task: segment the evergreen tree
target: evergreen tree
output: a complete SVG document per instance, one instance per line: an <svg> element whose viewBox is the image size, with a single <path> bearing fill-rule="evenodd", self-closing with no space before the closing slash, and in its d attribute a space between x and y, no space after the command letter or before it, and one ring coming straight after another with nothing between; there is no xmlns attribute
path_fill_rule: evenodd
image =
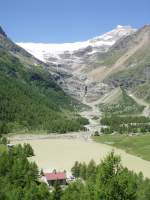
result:
<svg viewBox="0 0 150 200"><path fill-rule="evenodd" d="M83 163L80 168L80 177L84 179L84 181L87 177L87 165L84 163Z"/></svg>
<svg viewBox="0 0 150 200"><path fill-rule="evenodd" d="M30 144L25 144L23 145L24 151L24 153L27 157L34 156L34 152Z"/></svg>
<svg viewBox="0 0 150 200"><path fill-rule="evenodd" d="M56 182L54 188L53 195L52 193L53 199L54 200L61 200L62 194L62 190L60 186L56 180Z"/></svg>
<svg viewBox="0 0 150 200"><path fill-rule="evenodd" d="M96 180L95 199L96 200L102 199L103 200L136 200L136 191L137 187L136 182L133 177L134 176L130 176L130 173L125 169L121 166L120 161L120 157L114 155L113 151L100 165L98 171L97 179Z"/></svg>
<svg viewBox="0 0 150 200"><path fill-rule="evenodd" d="M87 168L87 173L86 174L87 178L90 178L91 180L91 181L95 182L96 176L96 164L94 160L91 160L88 165Z"/></svg>
<svg viewBox="0 0 150 200"><path fill-rule="evenodd" d="M71 170L73 176L77 178L78 176L79 178L80 172L80 164L77 160Z"/></svg>
<svg viewBox="0 0 150 200"><path fill-rule="evenodd" d="M84 195L84 187L82 183L81 184L81 180L80 182L79 180L75 182L70 184L69 185L64 192L63 197L62 195L62 200L83 200L85 199L83 193Z"/></svg>

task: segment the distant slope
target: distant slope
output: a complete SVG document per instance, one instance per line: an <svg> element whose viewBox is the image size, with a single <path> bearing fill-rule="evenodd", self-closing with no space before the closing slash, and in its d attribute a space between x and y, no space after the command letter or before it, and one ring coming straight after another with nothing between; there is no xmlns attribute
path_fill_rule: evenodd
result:
<svg viewBox="0 0 150 200"><path fill-rule="evenodd" d="M109 103L109 105L114 104L118 104L119 100L122 99L122 91L120 87L117 88L113 90L108 94L104 95L101 99L101 102L108 105Z"/></svg>
<svg viewBox="0 0 150 200"><path fill-rule="evenodd" d="M87 124L87 120L82 118L75 113L73 106L78 106L77 102L64 93L60 87L55 83L50 73L42 68L44 66L35 66L33 61L36 61L39 65L39 61L23 50L19 49L16 51L20 53L14 53L12 49L13 44L1 31L0 34L1 41L0 42L0 133L4 133L21 130L29 131L32 130L44 130L50 132L60 132L75 131L83 128L83 124ZM29 63L27 58L29 56ZM11 42L11 48L9 45ZM2 37L4 42L2 42ZM24 52L22 55L22 51Z"/></svg>
<svg viewBox="0 0 150 200"><path fill-rule="evenodd" d="M29 66L29 64L33 65L37 65L41 63L43 63L32 56L32 55L27 52L22 48L17 45L11 41L12 40L8 38L6 34L0 26L0 47L6 50L7 51L8 51L14 55L19 58L21 58L21 61L26 62L27 65L27 62Z"/></svg>
<svg viewBox="0 0 150 200"><path fill-rule="evenodd" d="M101 109L102 112L109 114L122 115L126 115L131 114L129 115L135 114L139 114L143 111L144 107L144 106L139 105L136 101L127 94L126 91L120 88L116 88L110 93L104 96L101 100L101 104L99 105Z"/></svg>
<svg viewBox="0 0 150 200"><path fill-rule="evenodd" d="M114 55L119 54L119 59L115 60L116 56L114 56L114 61L112 61L116 64L110 66L108 72L111 70L111 74L110 72L107 77L103 76L105 77L104 82L115 85L121 85L126 88L128 89L132 89L132 92L137 91L136 93L138 93L138 88L143 88L143 92L141 94L141 98L145 98L144 91L146 89L146 85L148 85L150 80L150 25L146 25L148 26L145 26L134 34L130 36L129 36L123 40L120 40L111 50L111 54ZM146 98L150 99L150 94L148 89L147 92ZM114 66L118 66L115 69ZM122 59L121 61L119 60Z"/></svg>
<svg viewBox="0 0 150 200"><path fill-rule="evenodd" d="M149 103L150 95L150 91L148 86L150 82L150 25L146 25L134 33L117 41L109 50L108 52L102 54L98 53L93 62L93 70L91 62L91 67L89 71L87 71L89 79L97 83L97 85L101 82L107 85L110 89L110 90L120 86L127 90L132 90L130 91L139 97L144 99ZM107 90L106 93L111 91ZM95 63L98 65L95 67Z"/></svg>
<svg viewBox="0 0 150 200"><path fill-rule="evenodd" d="M128 69L129 66L134 66L140 63L144 63L150 59L148 55L150 50L149 44L150 42L150 26L147 25L133 34L130 35L117 41L109 50L108 52L102 55L98 55L101 56L96 60L100 59L101 63L99 61L99 66L95 71L96 76L96 80L100 80L102 81L111 75L124 70ZM102 73L99 73L99 69L100 71Z"/></svg>
<svg viewBox="0 0 150 200"><path fill-rule="evenodd" d="M130 97L137 102L137 104L144 106L144 109L142 114L144 115L142 116L150 117L150 104L144 100L140 98L139 98L133 94L129 94Z"/></svg>
<svg viewBox="0 0 150 200"><path fill-rule="evenodd" d="M147 81L147 82L138 86L134 89L134 93L138 98L142 98L147 102L150 104L150 81Z"/></svg>

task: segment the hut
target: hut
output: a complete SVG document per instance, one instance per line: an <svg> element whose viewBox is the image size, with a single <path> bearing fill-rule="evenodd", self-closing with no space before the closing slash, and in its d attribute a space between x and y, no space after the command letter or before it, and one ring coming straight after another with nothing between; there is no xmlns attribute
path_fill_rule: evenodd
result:
<svg viewBox="0 0 150 200"><path fill-rule="evenodd" d="M67 177L66 179L66 173L64 172L57 172L55 171L51 173L44 173L44 178L45 176L46 182L47 182L49 186L54 186L56 182L61 185L66 185L67 182L66 181Z"/></svg>

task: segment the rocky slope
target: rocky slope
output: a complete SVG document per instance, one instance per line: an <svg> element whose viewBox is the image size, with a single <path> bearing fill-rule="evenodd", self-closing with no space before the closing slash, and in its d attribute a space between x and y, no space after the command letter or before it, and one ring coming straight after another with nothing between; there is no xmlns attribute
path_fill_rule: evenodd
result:
<svg viewBox="0 0 150 200"><path fill-rule="evenodd" d="M144 93L140 95L138 95L138 90L142 88L143 88L143 93L146 88L146 84L147 86L150 82L150 25L146 25L135 33L119 41L109 50L108 55L108 56L103 62L107 67L107 72L103 72L103 77L102 79L99 75L98 79L103 81L105 83L111 85L116 86L120 85L129 90L131 90L136 93L139 97L144 98ZM150 95L147 89L147 100Z"/></svg>

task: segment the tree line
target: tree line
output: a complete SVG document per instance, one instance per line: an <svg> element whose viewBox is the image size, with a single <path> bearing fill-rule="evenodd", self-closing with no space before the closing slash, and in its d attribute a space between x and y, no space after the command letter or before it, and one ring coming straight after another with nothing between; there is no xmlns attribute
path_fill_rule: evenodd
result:
<svg viewBox="0 0 150 200"><path fill-rule="evenodd" d="M102 117L101 121L100 121L102 125L107 126L101 128L101 132L105 134L111 134L116 132L121 134L138 133L150 133L150 119L149 117L141 116L126 116L110 115L108 116L106 115Z"/></svg>

